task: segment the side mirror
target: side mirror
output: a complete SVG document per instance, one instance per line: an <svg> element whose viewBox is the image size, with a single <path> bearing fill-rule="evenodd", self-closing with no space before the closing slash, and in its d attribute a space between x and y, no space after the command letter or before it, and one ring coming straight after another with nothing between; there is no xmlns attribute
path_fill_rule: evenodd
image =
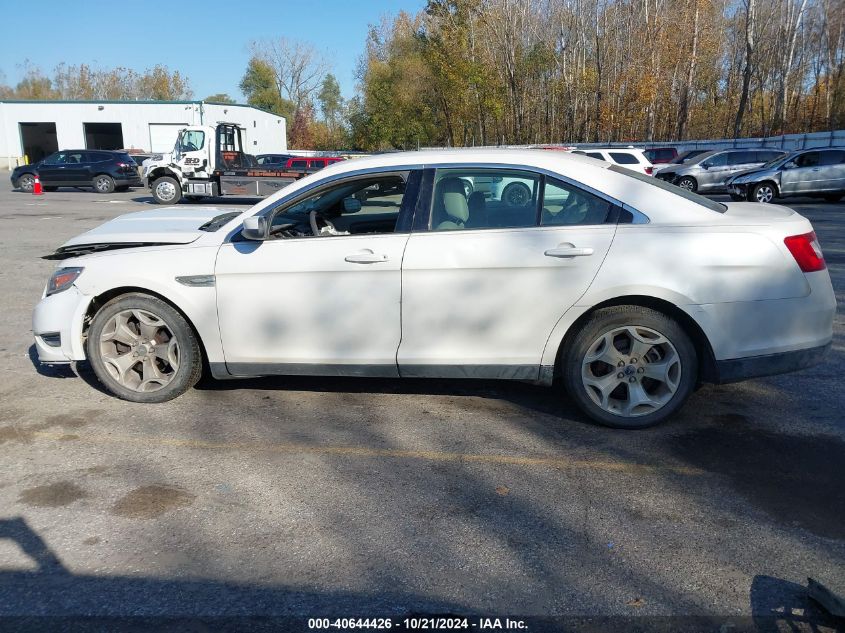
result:
<svg viewBox="0 0 845 633"><path fill-rule="evenodd" d="M244 239L255 241L262 241L266 240L269 226L267 218L263 216L251 216L243 219L241 234Z"/></svg>

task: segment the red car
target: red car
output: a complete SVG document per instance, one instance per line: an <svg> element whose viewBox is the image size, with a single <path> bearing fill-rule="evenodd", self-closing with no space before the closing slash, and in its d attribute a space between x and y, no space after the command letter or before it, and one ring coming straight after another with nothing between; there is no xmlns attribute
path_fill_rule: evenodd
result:
<svg viewBox="0 0 845 633"><path fill-rule="evenodd" d="M676 149L671 147L662 147L660 148L652 148L644 150L644 154L652 164L662 164L669 163L677 157L678 153Z"/></svg>
<svg viewBox="0 0 845 633"><path fill-rule="evenodd" d="M317 171L331 164L344 160L343 158L337 157L292 157L285 163L285 169L293 171Z"/></svg>

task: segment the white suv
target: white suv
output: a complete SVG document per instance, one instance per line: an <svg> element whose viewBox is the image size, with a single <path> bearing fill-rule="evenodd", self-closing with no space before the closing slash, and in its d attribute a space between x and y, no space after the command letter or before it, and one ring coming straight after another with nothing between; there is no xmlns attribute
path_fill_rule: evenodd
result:
<svg viewBox="0 0 845 633"><path fill-rule="evenodd" d="M580 150L572 150L572 153L584 155L593 158L620 165L621 166L650 176L653 175L654 167L644 154L643 150L632 148L591 148Z"/></svg>

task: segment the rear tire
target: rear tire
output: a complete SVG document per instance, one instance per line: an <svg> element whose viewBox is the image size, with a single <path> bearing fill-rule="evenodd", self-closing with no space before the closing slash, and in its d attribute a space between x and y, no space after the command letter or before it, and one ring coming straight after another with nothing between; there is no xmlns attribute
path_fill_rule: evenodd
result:
<svg viewBox="0 0 845 633"><path fill-rule="evenodd" d="M642 306L624 305L599 309L578 329L561 354L560 369L566 391L584 413L599 424L615 428L638 429L658 424L679 410L695 387L698 371L697 355L693 343L678 322L663 313Z"/></svg>
<svg viewBox="0 0 845 633"><path fill-rule="evenodd" d="M501 200L509 207L522 207L527 205L531 202L532 196L531 191L527 185L521 182L512 182L505 187L501 196Z"/></svg>
<svg viewBox="0 0 845 633"><path fill-rule="evenodd" d="M693 192L697 192L697 183L695 179L688 176L684 176L678 181L677 186L683 189Z"/></svg>
<svg viewBox="0 0 845 633"><path fill-rule="evenodd" d="M119 398L133 402L156 403L168 401L184 393L198 382L202 369L202 356L199 344L193 330L182 315L170 305L155 297L139 293L134 293L118 297L105 304L94 316L88 333L87 354L96 376L108 391Z"/></svg>
<svg viewBox="0 0 845 633"><path fill-rule="evenodd" d="M155 180L152 185L151 189L153 197L158 204L176 204L181 200L182 196L181 186L174 177L164 176Z"/></svg>
<svg viewBox="0 0 845 633"><path fill-rule="evenodd" d="M115 182L113 178L104 174L94 177L92 184L95 192L101 194L109 194L114 192L115 188Z"/></svg>

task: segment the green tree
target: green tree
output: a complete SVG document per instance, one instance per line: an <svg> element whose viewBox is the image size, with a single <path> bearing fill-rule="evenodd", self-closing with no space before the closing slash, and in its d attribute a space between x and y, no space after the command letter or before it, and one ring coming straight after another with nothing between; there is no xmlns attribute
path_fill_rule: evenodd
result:
<svg viewBox="0 0 845 633"><path fill-rule="evenodd" d="M295 109L293 103L281 96L273 68L268 63L254 55L249 61L245 72L239 85L241 91L247 99L247 103L264 109L285 117L289 125L293 123Z"/></svg>
<svg viewBox="0 0 845 633"><path fill-rule="evenodd" d="M234 104L237 102L226 93L216 93L207 97L202 101L209 102L228 104Z"/></svg>

